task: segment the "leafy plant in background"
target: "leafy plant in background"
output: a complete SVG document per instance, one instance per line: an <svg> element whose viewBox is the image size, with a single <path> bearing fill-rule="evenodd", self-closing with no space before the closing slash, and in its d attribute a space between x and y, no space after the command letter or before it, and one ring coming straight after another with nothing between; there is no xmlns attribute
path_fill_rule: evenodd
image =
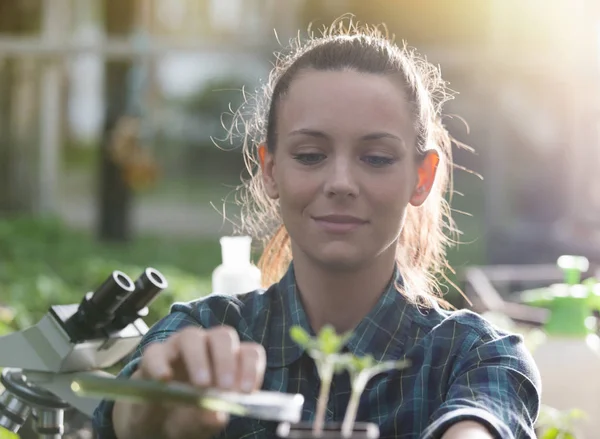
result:
<svg viewBox="0 0 600 439"><path fill-rule="evenodd" d="M298 326L292 327L290 331L291 338L302 347L306 349L308 354L314 359L321 379L321 384L313 428L313 434L318 437L323 430L325 414L333 375L345 370L349 372L351 384L351 394L342 425L342 437L348 437L352 435L361 396L370 380L378 374L389 370L406 368L411 364L408 360L378 362L371 356L358 357L350 353L340 353L352 333L351 331L339 336L331 325L325 325L314 339L302 328Z"/></svg>
<svg viewBox="0 0 600 439"><path fill-rule="evenodd" d="M568 411L560 411L551 407L546 406L542 406L540 412L537 424L539 439L577 439L576 424L581 420L586 418L586 414L581 410L575 409Z"/></svg>
<svg viewBox="0 0 600 439"><path fill-rule="evenodd" d="M47 312L50 305L79 303L84 295L100 285L113 270L122 270L134 279L148 266L154 266L166 276L170 286L151 305L146 321L151 325L167 313L173 302L192 300L210 291L210 273L220 260L220 251L218 240L206 242L180 241L170 238L166 240L150 237L145 237L130 243L120 245L99 243L86 233L70 230L59 221L17 218L0 221L0 335L35 324Z"/></svg>

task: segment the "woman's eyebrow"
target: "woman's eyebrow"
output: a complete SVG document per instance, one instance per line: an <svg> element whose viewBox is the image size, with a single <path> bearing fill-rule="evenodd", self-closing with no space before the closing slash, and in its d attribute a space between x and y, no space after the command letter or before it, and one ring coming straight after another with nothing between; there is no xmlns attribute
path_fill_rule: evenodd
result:
<svg viewBox="0 0 600 439"><path fill-rule="evenodd" d="M318 130L310 129L302 128L304 129L300 129L292 131L287 135L289 136L304 135L323 139L327 139L331 138L327 134L323 132Z"/></svg>
<svg viewBox="0 0 600 439"><path fill-rule="evenodd" d="M369 141L383 139L392 139L404 144L404 140L400 137L394 134L387 132L373 132L375 133L370 133L361 137L361 140L365 141Z"/></svg>
<svg viewBox="0 0 600 439"><path fill-rule="evenodd" d="M370 141L374 140L385 139L385 138L395 140L404 144L404 140L400 137L394 134L387 132L376 132L370 133L365 135L360 138L363 141ZM304 135L324 139L330 139L330 136L323 132L318 130L312 129L304 128L292 131L287 136Z"/></svg>

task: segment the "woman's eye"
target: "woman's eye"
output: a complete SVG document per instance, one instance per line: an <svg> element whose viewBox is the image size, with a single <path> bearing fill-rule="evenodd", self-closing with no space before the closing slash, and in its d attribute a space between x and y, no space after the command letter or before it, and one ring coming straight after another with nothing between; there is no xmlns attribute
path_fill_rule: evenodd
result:
<svg viewBox="0 0 600 439"><path fill-rule="evenodd" d="M381 167L390 165L394 163L395 159L389 157L377 156L373 155L371 156L367 156L362 159L363 161L372 166L377 167Z"/></svg>
<svg viewBox="0 0 600 439"><path fill-rule="evenodd" d="M301 153L303 154L298 154L294 155L294 159L299 162L303 164L310 165L316 164L322 161L325 157L325 155L320 153Z"/></svg>

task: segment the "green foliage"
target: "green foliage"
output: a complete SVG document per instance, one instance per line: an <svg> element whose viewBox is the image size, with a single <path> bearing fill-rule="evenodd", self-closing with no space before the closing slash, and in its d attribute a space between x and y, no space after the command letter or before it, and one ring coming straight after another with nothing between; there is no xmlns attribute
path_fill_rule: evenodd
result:
<svg viewBox="0 0 600 439"><path fill-rule="evenodd" d="M353 389L362 394L366 385L371 378L380 373L390 370L399 370L410 366L410 360L404 360L377 362L370 354L362 357L357 357L350 353L341 355L340 362L349 373L350 375Z"/></svg>
<svg viewBox="0 0 600 439"><path fill-rule="evenodd" d="M339 336L331 325L325 325L316 337L312 337L302 328L294 325L290 330L290 335L293 341L303 347L314 360L321 379L321 386L313 430L314 434L319 434L321 430L330 387L333 374L347 370L350 375L352 391L342 426L342 433L349 437L354 426L360 397L369 382L374 376L389 370L407 368L410 364L410 360L405 360L378 362L370 355L358 357L351 353L341 353L352 334L352 330Z"/></svg>
<svg viewBox="0 0 600 439"><path fill-rule="evenodd" d="M312 348L314 344L313 340L310 336L302 327L298 326L292 326L290 329L290 335L293 341L300 345L302 347L306 349Z"/></svg>
<svg viewBox="0 0 600 439"><path fill-rule="evenodd" d="M541 439L576 439L576 438L573 434L569 433L562 432L557 428L554 427L547 430L546 431L541 437Z"/></svg>
<svg viewBox="0 0 600 439"><path fill-rule="evenodd" d="M0 439L19 439L19 435L3 428L0 428Z"/></svg>
<svg viewBox="0 0 600 439"><path fill-rule="evenodd" d="M359 406L360 398L370 380L375 376L381 373L391 370L399 370L407 367L411 364L409 360L405 360L377 362L370 354L362 357L357 357L352 354L348 353L341 356L340 362L349 373L351 381L351 394L342 425L342 435L345 437L351 437Z"/></svg>
<svg viewBox="0 0 600 439"><path fill-rule="evenodd" d="M135 280L148 265L162 271L170 285L150 306L150 312L145 321L151 325L167 313L173 302L191 300L208 293L210 289L210 271L220 262L220 251L218 242L194 242L190 240L183 242L147 237L128 244L101 244L85 233L69 230L56 220L41 221L27 218L7 219L0 220L0 334L21 329L36 323L47 311L50 305L78 303L86 293L95 289L115 270L121 270Z"/></svg>
<svg viewBox="0 0 600 439"><path fill-rule="evenodd" d="M321 330L316 338L312 338L302 327L295 326L290 329L290 335L292 340L307 350L309 354L316 360L322 360L328 357L339 353L346 343L352 333L350 332L339 336L331 325L325 325Z"/></svg>
<svg viewBox="0 0 600 439"><path fill-rule="evenodd" d="M536 427L539 431L539 439L578 439L576 429L578 422L586 418L586 413L578 409L566 411L562 411L546 406L542 406Z"/></svg>
<svg viewBox="0 0 600 439"><path fill-rule="evenodd" d="M338 335L333 327L329 325L325 325L316 337L312 337L302 328L298 326L293 326L290 330L290 337L297 343L304 348L307 352L314 360L321 382L313 430L314 435L320 435L322 431L324 422L326 409L333 375L343 370L343 363L340 362L340 352L351 335L351 332L342 335Z"/></svg>

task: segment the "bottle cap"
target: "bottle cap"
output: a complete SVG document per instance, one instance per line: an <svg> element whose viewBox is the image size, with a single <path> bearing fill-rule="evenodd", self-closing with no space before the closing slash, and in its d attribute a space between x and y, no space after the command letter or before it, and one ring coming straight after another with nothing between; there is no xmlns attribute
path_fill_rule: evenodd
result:
<svg viewBox="0 0 600 439"><path fill-rule="evenodd" d="M222 251L222 264L229 266L250 265L251 261L251 246L252 238L249 236L225 236L220 238L221 249Z"/></svg>

